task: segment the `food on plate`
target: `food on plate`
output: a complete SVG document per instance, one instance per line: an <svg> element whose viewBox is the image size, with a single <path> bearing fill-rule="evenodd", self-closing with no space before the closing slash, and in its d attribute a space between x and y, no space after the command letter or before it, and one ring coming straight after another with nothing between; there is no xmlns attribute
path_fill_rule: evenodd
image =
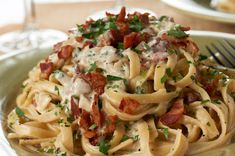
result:
<svg viewBox="0 0 235 156"><path fill-rule="evenodd" d="M220 11L232 13L235 13L235 0L212 0L211 2L211 6L216 9Z"/></svg>
<svg viewBox="0 0 235 156"><path fill-rule="evenodd" d="M9 114L7 119L9 129L8 138L18 140L20 144L35 151L61 155L68 155L72 154L96 156L107 155L115 155L176 156L197 154L229 143L234 133L235 117L234 105L235 81L223 73L204 63L208 56L199 53L199 49L186 32L191 28L174 23L174 19L166 16L156 17L150 17L148 13L140 13L126 14L124 6L118 15L107 13L106 17L97 21L89 20L70 32L68 40L55 44L52 53L29 72L28 77L23 83L23 89L16 99L17 106Z"/></svg>

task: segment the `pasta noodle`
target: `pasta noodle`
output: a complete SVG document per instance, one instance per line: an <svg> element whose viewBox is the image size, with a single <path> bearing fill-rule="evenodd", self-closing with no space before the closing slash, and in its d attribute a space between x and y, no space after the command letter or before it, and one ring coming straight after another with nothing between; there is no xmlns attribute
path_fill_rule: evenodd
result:
<svg viewBox="0 0 235 156"><path fill-rule="evenodd" d="M98 156L106 155L147 156L180 156L197 154L221 146L230 142L235 128L235 107L234 102L235 80L214 68L205 64L206 55L200 54L198 48L185 32L188 28L174 23L172 18L164 16L158 18L136 12L126 16L124 6L118 15L107 13L107 17L96 21L91 20L82 25L78 25L77 29L70 32L69 40L55 44L53 51L48 58L42 60L30 71L28 79L23 82L24 88L16 100L17 105L8 116L8 126L11 131L7 136L11 139L18 139L20 144L40 152L62 155L77 155Z"/></svg>

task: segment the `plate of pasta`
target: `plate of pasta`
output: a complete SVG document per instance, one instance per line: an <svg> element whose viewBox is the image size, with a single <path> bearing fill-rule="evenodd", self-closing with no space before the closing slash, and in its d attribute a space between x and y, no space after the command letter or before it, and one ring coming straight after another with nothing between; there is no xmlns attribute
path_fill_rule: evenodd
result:
<svg viewBox="0 0 235 156"><path fill-rule="evenodd" d="M156 17L150 17L148 13L141 14L137 12L126 15L124 6L117 15L107 13L107 17L96 21L90 20L69 31L69 36L67 40L55 44L53 48L25 52L10 57L0 58L0 102L1 106L0 155L53 155L62 156L75 155L98 156L108 155L143 156L164 156L205 155L211 154L217 156L224 155L229 156L235 152L235 146L232 139L235 129L235 107L234 103L235 85L235 80L212 66L207 65L207 53L202 45L211 41L225 38L235 44L235 36L229 34L198 31L189 31L190 28L176 24L172 18L166 16Z"/></svg>
<svg viewBox="0 0 235 156"><path fill-rule="evenodd" d="M227 23L235 23L235 1L233 0L161 0L161 1L169 6L174 8L181 12L186 13L190 15L209 20Z"/></svg>

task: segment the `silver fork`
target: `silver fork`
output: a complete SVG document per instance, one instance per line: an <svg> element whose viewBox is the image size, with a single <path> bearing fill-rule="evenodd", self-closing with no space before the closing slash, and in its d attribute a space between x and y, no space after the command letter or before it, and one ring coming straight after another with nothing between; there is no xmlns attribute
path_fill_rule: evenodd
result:
<svg viewBox="0 0 235 156"><path fill-rule="evenodd" d="M225 70L229 72L232 72L232 75L235 75L235 45L234 45L230 42L227 40L221 40L223 41L218 41L215 43L211 43L210 45L206 45L206 49L207 49L211 56L210 59L215 61L218 65L214 66L220 70Z"/></svg>

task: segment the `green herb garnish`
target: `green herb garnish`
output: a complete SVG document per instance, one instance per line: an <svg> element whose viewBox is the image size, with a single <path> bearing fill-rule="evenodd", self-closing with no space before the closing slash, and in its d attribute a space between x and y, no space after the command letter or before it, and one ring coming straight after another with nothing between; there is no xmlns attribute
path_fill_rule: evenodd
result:
<svg viewBox="0 0 235 156"><path fill-rule="evenodd" d="M140 86L137 86L135 89L135 93L138 94L143 94L144 93L144 89Z"/></svg>
<svg viewBox="0 0 235 156"><path fill-rule="evenodd" d="M120 141L121 142L123 142L129 139L130 139L130 137L126 135L123 135L123 136Z"/></svg>
<svg viewBox="0 0 235 156"><path fill-rule="evenodd" d="M96 70L97 66L95 61L94 63L91 63L89 69L86 71L89 73Z"/></svg>
<svg viewBox="0 0 235 156"><path fill-rule="evenodd" d="M168 35L173 36L177 38L184 38L189 36L189 35L185 33L185 32L180 29L181 27L182 26L178 25L176 26L174 27L176 28L172 28L169 30L167 32Z"/></svg>
<svg viewBox="0 0 235 156"><path fill-rule="evenodd" d="M202 100L201 103L202 105L208 103L206 102L210 102L210 100L208 99L204 100Z"/></svg>
<svg viewBox="0 0 235 156"><path fill-rule="evenodd" d="M208 56L201 54L199 56L199 61L202 61L207 59L208 57Z"/></svg>
<svg viewBox="0 0 235 156"><path fill-rule="evenodd" d="M106 142L108 141L102 140L101 140L99 144L99 151L104 154L107 155L108 155L108 150L110 149L110 145Z"/></svg>
<svg viewBox="0 0 235 156"><path fill-rule="evenodd" d="M169 76L171 76L172 72L171 73L171 68L166 68L166 74Z"/></svg>
<svg viewBox="0 0 235 156"><path fill-rule="evenodd" d="M58 87L56 85L54 89L56 91L58 96L60 95L60 92Z"/></svg>
<svg viewBox="0 0 235 156"><path fill-rule="evenodd" d="M149 49L150 51L150 46L148 44L144 43L144 49L148 51Z"/></svg>
<svg viewBox="0 0 235 156"><path fill-rule="evenodd" d="M161 21L162 21L168 17L166 16L160 16L158 20Z"/></svg>
<svg viewBox="0 0 235 156"><path fill-rule="evenodd" d="M177 54L177 50L171 48L167 50L167 51L169 55L176 54Z"/></svg>
<svg viewBox="0 0 235 156"><path fill-rule="evenodd" d="M212 103L220 105L221 103L221 101L217 99L215 100L213 100Z"/></svg>
<svg viewBox="0 0 235 156"><path fill-rule="evenodd" d="M94 130L97 126L95 123L93 124L89 127L89 130Z"/></svg>
<svg viewBox="0 0 235 156"><path fill-rule="evenodd" d="M169 133L168 128L163 128L162 130L165 137L166 140L167 138L167 141L169 137Z"/></svg>
<svg viewBox="0 0 235 156"><path fill-rule="evenodd" d="M16 113L18 117L23 117L24 116L24 112L17 106L15 110Z"/></svg>
<svg viewBox="0 0 235 156"><path fill-rule="evenodd" d="M167 78L167 76L165 75L161 78L161 82L162 84L166 82Z"/></svg>
<svg viewBox="0 0 235 156"><path fill-rule="evenodd" d="M137 32L141 31L143 28L144 27L142 22L140 21L138 16L136 15L135 15L132 20L129 21L129 27L132 31Z"/></svg>

